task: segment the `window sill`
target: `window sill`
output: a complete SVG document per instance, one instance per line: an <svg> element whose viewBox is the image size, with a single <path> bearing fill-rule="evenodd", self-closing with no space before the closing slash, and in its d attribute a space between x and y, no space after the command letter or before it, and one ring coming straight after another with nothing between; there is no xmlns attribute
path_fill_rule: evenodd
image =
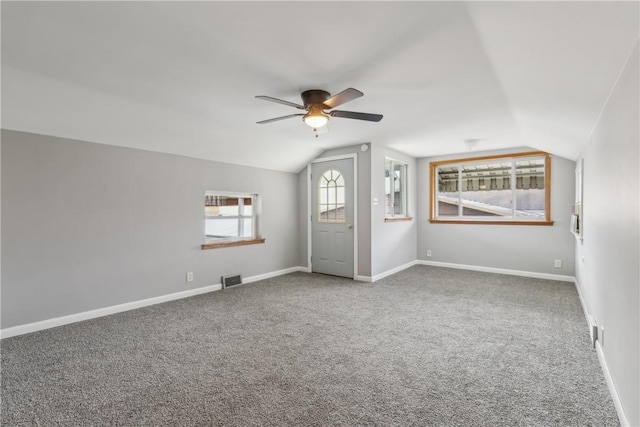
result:
<svg viewBox="0 0 640 427"><path fill-rule="evenodd" d="M266 239L262 238L256 238L258 239L242 240L234 241L214 242L202 244L201 248L204 250L229 247L249 245L265 243Z"/></svg>
<svg viewBox="0 0 640 427"><path fill-rule="evenodd" d="M428 220L430 223L453 224L471 224L494 225L515 225L552 226L554 223L554 221L504 221L470 220L451 220L433 219Z"/></svg>
<svg viewBox="0 0 640 427"><path fill-rule="evenodd" d="M386 217L384 221L387 222L400 222L413 221L413 217Z"/></svg>

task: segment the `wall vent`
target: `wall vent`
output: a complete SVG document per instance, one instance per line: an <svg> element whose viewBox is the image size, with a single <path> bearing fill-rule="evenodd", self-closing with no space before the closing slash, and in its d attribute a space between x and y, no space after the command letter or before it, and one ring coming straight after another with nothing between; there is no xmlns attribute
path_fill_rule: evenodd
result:
<svg viewBox="0 0 640 427"><path fill-rule="evenodd" d="M242 279L240 274L236 275L234 275L222 276L222 285L223 289L243 284L242 283Z"/></svg>

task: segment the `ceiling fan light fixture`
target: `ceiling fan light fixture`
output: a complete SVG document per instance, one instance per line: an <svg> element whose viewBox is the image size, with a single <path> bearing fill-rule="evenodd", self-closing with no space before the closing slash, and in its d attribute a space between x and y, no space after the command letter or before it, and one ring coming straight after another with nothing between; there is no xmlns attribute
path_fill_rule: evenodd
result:
<svg viewBox="0 0 640 427"><path fill-rule="evenodd" d="M266 120L255 122L258 124L265 124L295 117L302 117L302 120L310 127L315 130L320 129L327 125L328 121L332 117L361 120L372 122L378 122L384 117L379 114L375 114L358 112L337 110L335 108L345 103L363 96L362 92L353 88L349 88L333 96L327 91L316 89L307 90L301 93L303 103L299 104L263 95L256 96L257 99L273 102L293 107L299 110L306 110L306 113L291 114Z"/></svg>
<svg viewBox="0 0 640 427"><path fill-rule="evenodd" d="M329 116L319 109L312 108L308 113L303 116L303 121L309 126L314 129L320 128L326 125L329 120Z"/></svg>

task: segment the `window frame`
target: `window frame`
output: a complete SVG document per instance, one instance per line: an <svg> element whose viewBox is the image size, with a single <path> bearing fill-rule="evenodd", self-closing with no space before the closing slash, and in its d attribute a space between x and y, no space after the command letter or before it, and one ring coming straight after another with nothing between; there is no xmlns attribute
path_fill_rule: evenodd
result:
<svg viewBox="0 0 640 427"><path fill-rule="evenodd" d="M246 245L266 242L260 235L261 205L261 199L259 195L254 193L248 193L206 190L205 193L205 206L204 222L205 226L204 233L204 242L201 249L211 249L215 248ZM206 215L206 198L209 196L219 196L229 198L238 198L238 215L232 215L217 217L211 217ZM236 220L238 229L239 237L215 238L207 238L206 229L206 221L215 218L230 220ZM252 225L251 236L242 236L244 233L244 219L252 219ZM244 199L250 198L252 207L250 216L244 213Z"/></svg>
<svg viewBox="0 0 640 427"><path fill-rule="evenodd" d="M547 226L555 224L551 219L551 154L541 151L524 152L483 156L467 158L458 158L454 159L430 162L429 210L429 223L468 224L516 225L526 225ZM479 163L485 161L494 161L496 160L509 161L513 164L520 159L527 157L536 157L544 159L545 177L544 175L545 199L545 218L540 220L522 219L515 217L506 217L506 219L488 219L485 217L464 217L460 216L454 217L436 217L437 189L437 178L436 174L439 167L445 165L456 165L460 166L471 163ZM515 179L510 179L510 186L513 191L517 184Z"/></svg>
<svg viewBox="0 0 640 427"><path fill-rule="evenodd" d="M409 213L409 203L408 199L409 191L408 189L409 167L408 163L406 162L389 157L385 157L384 164L385 175L384 177L385 181L384 185L385 191L385 222L404 221L411 221L412 219ZM400 176L404 178L404 182L400 182L400 186L402 195L402 201L401 214L395 214L395 198L392 197L391 204L391 213L387 214L387 198L386 187L387 171L389 171L389 179L395 172L395 168L398 164L403 167L403 174ZM390 178L390 192L394 186ZM387 163L391 166L387 169Z"/></svg>
<svg viewBox="0 0 640 427"><path fill-rule="evenodd" d="M346 224L348 219L346 215L347 211L346 194L346 179L343 172L335 167L331 167L323 172L319 177L317 189L318 193L317 208L317 218L318 223L329 224ZM334 206L334 218L330 219L330 206ZM322 203L322 192L326 190L326 203ZM338 219L338 212L341 206L344 213L342 217ZM332 188L334 201L332 203L329 194ZM326 218L323 218L323 207L327 207L326 214ZM340 201L340 195L339 188L342 188L342 200ZM331 173L331 179L327 179L326 173ZM323 186L323 179L327 181L327 186ZM334 179L333 176L334 172L339 175ZM338 179L342 179L342 185L339 185ZM332 186L328 184L332 182L336 184Z"/></svg>

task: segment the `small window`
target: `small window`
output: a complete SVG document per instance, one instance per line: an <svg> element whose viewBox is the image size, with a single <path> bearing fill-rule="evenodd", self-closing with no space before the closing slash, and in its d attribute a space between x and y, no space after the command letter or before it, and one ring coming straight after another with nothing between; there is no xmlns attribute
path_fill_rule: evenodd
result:
<svg viewBox="0 0 640 427"><path fill-rule="evenodd" d="M205 244L203 248L209 244L250 241L259 239L258 226L258 200L258 194L233 194L218 192L205 192ZM210 245L207 247L218 247Z"/></svg>
<svg viewBox="0 0 640 427"><path fill-rule="evenodd" d="M318 214L319 222L324 223L346 223L345 204L346 197L345 190L345 179L341 172L335 169L331 169L326 171L321 175L318 186Z"/></svg>
<svg viewBox="0 0 640 427"><path fill-rule="evenodd" d="M573 206L573 212L571 216L570 229L576 238L581 241L583 240L583 223L582 219L583 181L583 159L578 159L575 171L575 178L576 182L575 191L575 203Z"/></svg>
<svg viewBox="0 0 640 427"><path fill-rule="evenodd" d="M488 223L544 225L554 224L550 219L550 155L542 152L523 153L452 160L431 163L431 183L430 222Z"/></svg>
<svg viewBox="0 0 640 427"><path fill-rule="evenodd" d="M385 161L385 217L388 219L408 218L407 193L407 164L392 159L386 158Z"/></svg>

